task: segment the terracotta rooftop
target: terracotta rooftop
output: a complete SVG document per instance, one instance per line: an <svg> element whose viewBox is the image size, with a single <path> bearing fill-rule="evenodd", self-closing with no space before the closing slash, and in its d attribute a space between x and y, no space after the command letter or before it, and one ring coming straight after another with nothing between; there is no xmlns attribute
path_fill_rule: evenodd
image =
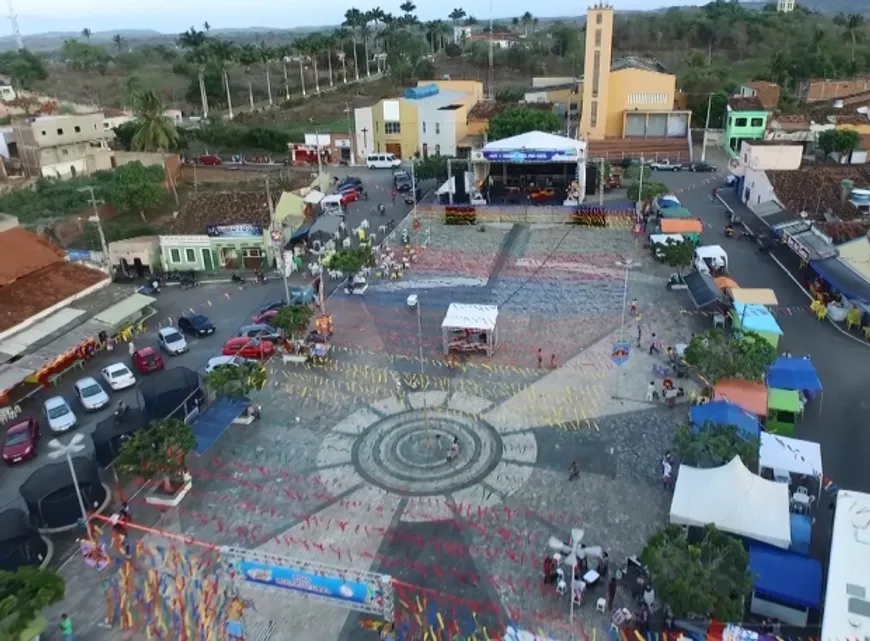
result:
<svg viewBox="0 0 870 641"><path fill-rule="evenodd" d="M10 329L39 313L59 303L108 278L107 274L75 263L61 260L15 281L0 287L0 332Z"/></svg>
<svg viewBox="0 0 870 641"><path fill-rule="evenodd" d="M781 130L787 132L794 132L805 131L809 129L811 120L807 114L776 114L769 123L769 129Z"/></svg>
<svg viewBox="0 0 870 641"><path fill-rule="evenodd" d="M733 111L764 111L764 106L757 96L749 97L732 96L727 99L727 104Z"/></svg>
<svg viewBox="0 0 870 641"><path fill-rule="evenodd" d="M122 110L111 108L105 108L102 113L107 118L113 118L117 117L128 116L132 117L132 115Z"/></svg>
<svg viewBox="0 0 870 641"><path fill-rule="evenodd" d="M4 287L17 280L55 263L65 261L65 253L38 235L21 228L14 228L0 233L0 280L0 287Z"/></svg>
<svg viewBox="0 0 870 641"><path fill-rule="evenodd" d="M789 171L781 171L777 170L767 171L766 175L771 184L778 199L787 210L797 215L805 210L810 218L823 219L825 213L829 211L844 221L856 218L860 213L849 201L842 202L841 181L845 179L852 180L855 188L865 188L870 185L870 166L823 166Z"/></svg>
<svg viewBox="0 0 870 641"><path fill-rule="evenodd" d="M760 81L750 81L742 85L755 91L757 97L766 109L776 109L780 101L781 93L781 88L774 82Z"/></svg>
<svg viewBox="0 0 870 641"><path fill-rule="evenodd" d="M552 111L553 107L553 103L537 102L523 104L503 102L478 102L470 111L468 115L468 119L483 120L487 120L494 117L509 108L520 106L547 111ZM550 88L541 88L540 92Z"/></svg>
<svg viewBox="0 0 870 641"><path fill-rule="evenodd" d="M870 118L864 115L858 114L849 114L845 115L832 116L828 119L837 125L870 125Z"/></svg>
<svg viewBox="0 0 870 641"><path fill-rule="evenodd" d="M870 222L862 220L855 220L846 222L828 222L824 221L816 224L817 228L824 233L831 237L834 244L838 245L866 235L870 230Z"/></svg>
<svg viewBox="0 0 870 641"><path fill-rule="evenodd" d="M644 158L652 160L660 160L669 159L676 162L689 163L690 159L690 152L688 140L683 138L624 137L626 138L608 138L601 140L590 140L587 144L587 158L603 158L607 160L618 160L626 157L631 158Z"/></svg>
<svg viewBox="0 0 870 641"><path fill-rule="evenodd" d="M170 231L174 234L205 234L208 225L254 224L268 227L270 223L270 213L265 193L261 191L205 192L189 199L182 207L177 218L171 226Z"/></svg>
<svg viewBox="0 0 870 641"><path fill-rule="evenodd" d="M762 89L766 89L779 88L778 84L772 82L760 80L755 80L744 83L744 86L757 90Z"/></svg>

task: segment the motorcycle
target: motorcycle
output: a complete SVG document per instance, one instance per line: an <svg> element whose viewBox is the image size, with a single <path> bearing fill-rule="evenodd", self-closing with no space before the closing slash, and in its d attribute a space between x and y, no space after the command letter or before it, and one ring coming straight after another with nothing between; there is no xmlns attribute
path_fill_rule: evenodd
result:
<svg viewBox="0 0 870 641"><path fill-rule="evenodd" d="M180 282L180 289L184 290L193 288L198 286L199 282L195 278L185 277Z"/></svg>
<svg viewBox="0 0 870 641"><path fill-rule="evenodd" d="M240 284L244 284L247 280L242 276L236 273L233 273L231 277L231 282Z"/></svg>
<svg viewBox="0 0 870 641"><path fill-rule="evenodd" d="M384 216L385 214L385 205L381 204L380 203L377 207L378 213L379 211L380 216Z"/></svg>

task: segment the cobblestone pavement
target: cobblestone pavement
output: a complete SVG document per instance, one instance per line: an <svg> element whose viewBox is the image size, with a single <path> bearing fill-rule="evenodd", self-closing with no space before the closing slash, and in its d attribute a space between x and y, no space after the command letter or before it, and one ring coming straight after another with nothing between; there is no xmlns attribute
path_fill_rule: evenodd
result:
<svg viewBox="0 0 870 641"><path fill-rule="evenodd" d="M607 633L605 617L594 614L595 592L576 613L574 628L567 629L567 603L540 586L540 569L550 535L565 539L572 527L585 527L587 542L606 546L615 563L640 550L647 535L665 522L668 497L660 485L658 461L685 409L670 410L646 403L644 393L656 359L637 349L619 370L610 361L612 343L620 338L634 341L638 325L646 338L654 330L668 345L687 338L704 320L684 313L684 293L665 291L665 274L624 231L558 228L542 229L505 225L481 231L433 226L420 259L405 280L374 284L365 297L337 295L328 302L328 312L336 316L337 340L333 361L322 367L271 365L269 386L255 398L263 407L263 419L249 427L235 426L194 466L194 488L181 507L162 516L158 528L218 545L234 545L324 564L388 574L398 581L399 611L417 627L416 611L426 601L436 604L442 618L469 626L498 630L510 615L531 629L549 629L554 637L568 641L595 630ZM303 633L306 641L371 639L357 615L320 603L245 591L257 606L245 619L254 630L273 620L280 640ZM499 304L500 349L492 359L473 357L446 361L440 350L440 323L449 302ZM81 634L97 640L112 636L95 625L104 608L96 604L92 621L80 623ZM620 330L623 302L637 298L640 313ZM83 588L100 577L84 575L76 559L67 572ZM78 590L63 607L83 612L86 590ZM411 292L422 300L420 319L404 305ZM581 477L569 483L566 470L576 459ZM195 554L206 554L190 541L174 545ZM148 535L150 543L169 545L162 535ZM547 356L540 370L535 355L539 346ZM632 259L626 296L624 264ZM549 354L557 355L557 369L549 371ZM423 358L419 356L418 332L423 336Z"/></svg>

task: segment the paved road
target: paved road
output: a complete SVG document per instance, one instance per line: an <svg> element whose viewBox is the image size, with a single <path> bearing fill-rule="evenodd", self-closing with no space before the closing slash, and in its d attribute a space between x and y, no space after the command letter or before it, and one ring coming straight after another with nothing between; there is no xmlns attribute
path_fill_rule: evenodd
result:
<svg viewBox="0 0 870 641"><path fill-rule="evenodd" d="M810 354L825 387L823 402L810 405L804 419L797 429L797 437L817 442L822 446L824 473L842 488L870 492L870 469L866 464L866 452L870 450L870 436L864 426L870 418L870 406L864 382L864 373L870 360L870 350L842 335L827 323L817 321L808 313L801 311L788 314L777 314L777 320L785 334L779 345L797 355ZM807 298L789 277L768 257L757 252L754 242L724 238L725 217L723 206L711 203L710 188L704 186L679 194L683 204L703 220L707 228L702 239L706 244L719 244L728 252L731 273L742 286L771 288L775 290L781 307L808 306ZM813 545L820 558L827 560L830 515L827 509L817 511L817 524ZM754 215L729 191L725 196L731 206L747 219ZM825 509L828 503L824 496L822 505Z"/></svg>

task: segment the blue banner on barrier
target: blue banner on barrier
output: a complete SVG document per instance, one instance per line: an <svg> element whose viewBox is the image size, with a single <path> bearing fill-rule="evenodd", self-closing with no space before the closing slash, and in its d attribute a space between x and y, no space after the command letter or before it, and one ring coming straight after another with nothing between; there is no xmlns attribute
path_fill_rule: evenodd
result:
<svg viewBox="0 0 870 641"><path fill-rule="evenodd" d="M241 561L238 567L246 580L260 585L312 594L345 602L369 605L380 605L382 598L380 586L345 580L337 576L325 576L312 572L246 561Z"/></svg>

